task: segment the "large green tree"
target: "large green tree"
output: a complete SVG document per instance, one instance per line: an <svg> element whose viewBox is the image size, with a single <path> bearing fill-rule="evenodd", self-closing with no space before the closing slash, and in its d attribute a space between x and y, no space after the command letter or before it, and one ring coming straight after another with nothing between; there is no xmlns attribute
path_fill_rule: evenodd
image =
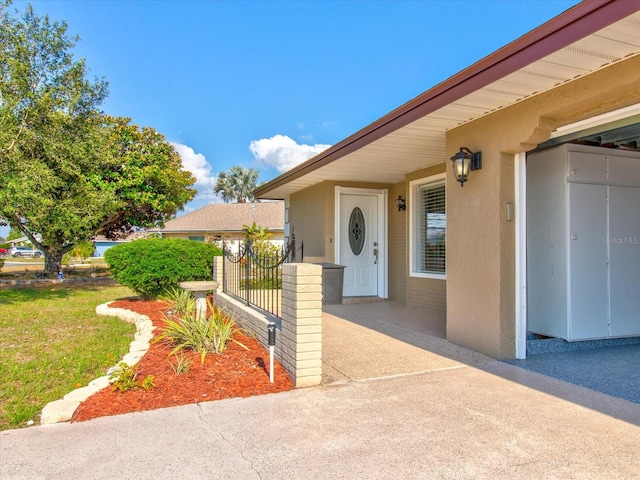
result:
<svg viewBox="0 0 640 480"><path fill-rule="evenodd" d="M192 187L196 180L191 173L183 169L180 156L161 134L151 127L139 128L135 125L130 124L128 118L110 118L106 128L109 137L106 143L109 148L107 160L99 166L95 182L98 191L107 191L116 199L101 218L96 232L111 238L124 236L141 227L151 227L161 225L170 218L197 194L197 190Z"/></svg>
<svg viewBox="0 0 640 480"><path fill-rule="evenodd" d="M77 39L67 36L67 24L36 15L30 5L21 13L10 14L7 1L0 4L0 220L23 232L45 255L45 269L48 274L55 274L61 267L62 256L76 245L99 234L112 238L123 236L137 228L160 225L195 196L194 178L182 168L179 156L163 136L151 128L138 128L127 119L110 117L100 112L99 107L107 94L107 83L102 79L88 80L84 60L75 60L71 52Z"/></svg>
<svg viewBox="0 0 640 480"><path fill-rule="evenodd" d="M244 203L253 201L254 197L253 193L257 185L259 175L259 171L254 168L248 168L241 166L232 166L228 171L224 171L220 173L214 187L214 192L221 195L223 201L228 202L236 201L238 203Z"/></svg>

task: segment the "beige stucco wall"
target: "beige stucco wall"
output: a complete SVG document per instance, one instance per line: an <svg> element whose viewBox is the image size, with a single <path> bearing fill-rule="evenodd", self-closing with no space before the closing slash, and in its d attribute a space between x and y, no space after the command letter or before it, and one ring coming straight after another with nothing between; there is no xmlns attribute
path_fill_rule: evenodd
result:
<svg viewBox="0 0 640 480"><path fill-rule="evenodd" d="M388 277L388 294L390 300L405 302L406 298L407 268L408 263L407 250L408 211L398 211L394 201L401 195L406 201L408 198L408 187L406 182L401 182L390 186L389 190L388 227Z"/></svg>
<svg viewBox="0 0 640 480"><path fill-rule="evenodd" d="M304 262L334 262L333 239L334 212L333 185L329 182L323 182L291 195L288 218L290 230L294 231L297 246L304 244Z"/></svg>
<svg viewBox="0 0 640 480"><path fill-rule="evenodd" d="M447 156L454 155L462 145L483 154L483 169L472 173L462 189L453 177L451 162L447 163L447 340L497 358L513 358L515 354L515 222L506 220L506 202L514 202L514 154L529 151L547 139L555 128L640 102L640 57L635 57L522 102L447 132Z"/></svg>
<svg viewBox="0 0 640 480"><path fill-rule="evenodd" d="M304 242L304 263L325 262L335 263L335 186L378 189L390 188L390 185L353 182L344 182L326 181L291 195L288 216L289 228L295 232L297 246Z"/></svg>

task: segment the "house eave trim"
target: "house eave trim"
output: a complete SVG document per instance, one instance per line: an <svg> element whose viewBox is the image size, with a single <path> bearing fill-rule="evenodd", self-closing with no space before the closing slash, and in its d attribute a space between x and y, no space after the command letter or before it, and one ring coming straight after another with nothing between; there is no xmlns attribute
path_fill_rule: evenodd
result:
<svg viewBox="0 0 640 480"><path fill-rule="evenodd" d="M255 191L256 198L274 198L268 196L269 192L335 161L465 96L595 32L639 10L640 4L632 1L618 0L586 0L566 11L465 69L396 109L316 156L259 187Z"/></svg>

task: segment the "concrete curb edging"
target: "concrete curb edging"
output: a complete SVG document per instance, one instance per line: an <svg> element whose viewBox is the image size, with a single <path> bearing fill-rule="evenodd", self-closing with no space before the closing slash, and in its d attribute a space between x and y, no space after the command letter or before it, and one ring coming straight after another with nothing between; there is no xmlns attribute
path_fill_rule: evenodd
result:
<svg viewBox="0 0 640 480"><path fill-rule="evenodd" d="M115 316L125 321L136 325L136 331L134 339L130 344L130 351L120 360L131 366L135 365L149 349L149 344L155 328L148 316L120 308L110 308L109 306L112 302L96 306L96 314L106 316ZM99 391L110 385L108 374L93 380L87 385L74 390L64 396L63 399L54 401L47 404L42 411L40 423L44 425L69 421L80 403Z"/></svg>

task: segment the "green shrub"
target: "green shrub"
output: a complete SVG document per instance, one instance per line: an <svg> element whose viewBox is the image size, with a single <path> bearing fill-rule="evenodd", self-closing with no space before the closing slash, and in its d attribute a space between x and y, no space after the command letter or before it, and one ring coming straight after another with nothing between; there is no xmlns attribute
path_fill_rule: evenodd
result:
<svg viewBox="0 0 640 480"><path fill-rule="evenodd" d="M211 280L214 257L222 254L220 248L212 244L179 239L171 239L154 238L137 240L115 246L105 251L105 261L109 264L111 275L115 280L121 284L129 287L145 298L155 298L171 288L177 288L179 282L186 281Z"/></svg>

